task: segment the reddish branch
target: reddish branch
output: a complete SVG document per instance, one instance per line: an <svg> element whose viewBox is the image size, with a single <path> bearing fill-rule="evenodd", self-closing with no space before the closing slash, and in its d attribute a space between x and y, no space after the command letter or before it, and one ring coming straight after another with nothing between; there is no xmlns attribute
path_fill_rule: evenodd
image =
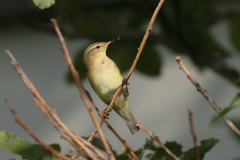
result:
<svg viewBox="0 0 240 160"><path fill-rule="evenodd" d="M28 78L24 72L19 64L9 50L6 50L6 52L12 60L12 64L21 78L32 93L35 98L36 105L39 107L53 125L56 129L56 124L52 122L54 122L55 121L68 135L71 139L65 139L68 140L71 144L75 143L74 147L75 146L77 145L78 148L82 148L86 152L89 157L95 160L96 160L96 158L92 151L84 144L86 141L72 132L60 119L54 111L50 108L37 90L33 84ZM59 131L58 127L57 130ZM81 138L81 142L80 140Z"/></svg>
<svg viewBox="0 0 240 160"><path fill-rule="evenodd" d="M137 158L136 154L134 153L125 140L123 140L113 128L108 122L104 117L100 123L101 126L103 124L103 120L105 122L107 126L113 133L122 143L126 148L130 154L133 158ZM100 112L95 103L92 99L91 96L87 90L85 90L85 92L89 99L92 104L98 113L100 117L103 117L102 113ZM97 130L95 130L92 134L88 140L88 141L92 141L94 137L97 132Z"/></svg>
<svg viewBox="0 0 240 160"><path fill-rule="evenodd" d="M137 126L151 136L161 147L165 150L167 154L173 158L175 160L180 160L180 158L179 158L172 153L160 140L158 136L154 136L150 131L145 128L142 124L138 122L137 125Z"/></svg>
<svg viewBox="0 0 240 160"><path fill-rule="evenodd" d="M199 147L198 149L197 141L197 137L194 131L193 115L193 111L190 109L188 109L189 116L190 130L193 138L195 151L196 159L196 160L200 160Z"/></svg>
<svg viewBox="0 0 240 160"><path fill-rule="evenodd" d="M79 90L81 97L82 98L85 105L98 131L99 135L104 147L110 158L111 159L115 159L115 158L108 143L107 142L96 116L95 115L87 98L84 92L84 89L82 83L81 83L79 74L76 70L71 59L68 49L63 36L59 28L56 20L55 19L51 19L52 23L53 24L60 41L61 45L61 48L66 60L70 70L73 76Z"/></svg>
<svg viewBox="0 0 240 160"><path fill-rule="evenodd" d="M222 112L221 111L221 110L213 99L208 95L206 90L203 89L200 85L192 76L189 70L190 69L187 69L183 63L182 59L179 55L177 58L176 56L176 59L180 67L187 76L187 77L197 89L197 91L199 91L206 99L210 104L214 110L218 113ZM240 136L240 132L238 128L228 119L226 118L228 117L222 116L223 121L227 124L229 128L239 136Z"/></svg>
<svg viewBox="0 0 240 160"><path fill-rule="evenodd" d="M45 143L31 131L29 127L20 119L15 110L8 101L9 100L5 99L5 102L9 109L11 111L15 118L15 121L21 125L35 140L39 143L47 150L51 152L51 153L64 160L69 160L69 158L63 155L59 152L50 146Z"/></svg>
<svg viewBox="0 0 240 160"><path fill-rule="evenodd" d="M165 0L160 0L159 4L158 5L155 10L153 15L146 30L146 32L142 41L139 48L138 47L138 51L132 66L127 76L123 79L123 83L122 84L118 89L114 95L112 100L108 107L108 109L106 111L108 112L113 109L113 105L116 99L123 87L123 86L128 84L128 81L130 77L136 66L141 54L145 44L149 35L153 25L158 13L162 6Z"/></svg>

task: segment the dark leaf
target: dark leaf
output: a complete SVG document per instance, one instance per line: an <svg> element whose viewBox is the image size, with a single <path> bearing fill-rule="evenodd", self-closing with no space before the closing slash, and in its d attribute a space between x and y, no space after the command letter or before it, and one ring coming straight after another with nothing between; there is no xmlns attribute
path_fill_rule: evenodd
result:
<svg viewBox="0 0 240 160"><path fill-rule="evenodd" d="M240 93L237 93L236 95L232 100L228 106L226 107L219 113L213 118L209 125L217 121L223 116L227 114L227 113L233 109L235 109L235 108L240 106Z"/></svg>
<svg viewBox="0 0 240 160"><path fill-rule="evenodd" d="M96 147L104 151L105 151L105 149L102 143L100 138L98 137L94 137L93 141L91 143ZM81 137L84 138L86 140L90 137Z"/></svg>
<svg viewBox="0 0 240 160"><path fill-rule="evenodd" d="M232 43L234 46L238 51L240 54L240 34L239 30L240 26L240 20L239 22L240 16L237 16L228 20L229 24L230 30L229 28L230 32L230 35Z"/></svg>
<svg viewBox="0 0 240 160"><path fill-rule="evenodd" d="M113 61L117 64L121 71L122 72L126 71L127 70L131 67L136 56L138 50L139 44L135 43L130 43L132 44L126 43L119 43L115 45L113 50L111 53L111 48L108 50L110 50L110 54L109 57L113 59ZM145 74L153 76L159 75L160 73L161 62L160 59L159 55L153 46L149 45L145 45L145 46L138 62L136 68L138 70Z"/></svg>
<svg viewBox="0 0 240 160"><path fill-rule="evenodd" d="M130 44L128 43L112 43L107 50L107 54L118 66L122 73L123 72L127 70L131 67L135 57L137 53L137 49L139 45L135 43ZM147 75L155 76L160 74L160 71L161 63L159 55L153 46L149 45L145 45L144 49L137 64L136 69ZM77 55L74 61L74 65L76 69L80 74L81 79L83 79L87 76L86 70L83 63L83 58L84 50L88 47L86 46L81 49ZM67 77L68 82L73 82L73 78L69 71Z"/></svg>
<svg viewBox="0 0 240 160"><path fill-rule="evenodd" d="M147 149L154 151L155 151L159 148L161 148L157 145L156 145L153 139L149 140L150 139L146 139L146 142L144 146L145 151Z"/></svg>
<svg viewBox="0 0 240 160"><path fill-rule="evenodd" d="M182 154L182 145L177 143L178 142L173 141L171 142L166 142L165 145L172 153L178 157Z"/></svg>
<svg viewBox="0 0 240 160"><path fill-rule="evenodd" d="M233 130L228 129L229 133L230 132L234 139L234 141L238 142L240 145L240 138L237 134L232 131ZM232 118L232 121L235 126L239 129L240 127L240 121L239 117L235 118Z"/></svg>
<svg viewBox="0 0 240 160"><path fill-rule="evenodd" d="M206 153L212 149L219 141L219 140L211 138L201 141L201 145L199 146L200 158L201 159L203 159ZM195 149L194 147L188 150L189 151L184 152L184 156L183 156L182 160L196 160Z"/></svg>
<svg viewBox="0 0 240 160"><path fill-rule="evenodd" d="M11 152L22 156L28 159L35 160L40 160L40 154L36 146L25 140L15 136L15 135L9 132L5 131L0 131L0 146L5 149Z"/></svg>
<svg viewBox="0 0 240 160"><path fill-rule="evenodd" d="M139 60L137 64L136 69L145 74L151 76L155 76L160 75L160 70L162 65L160 55L156 50L153 45L152 45L148 44L150 45L145 45L145 46Z"/></svg>
<svg viewBox="0 0 240 160"><path fill-rule="evenodd" d="M203 1L195 0L184 0L186 1L181 1L181 10L183 15L188 16L189 14L194 15L200 14L204 11L208 10L211 6L212 7L215 1L216 0L201 0Z"/></svg>
<svg viewBox="0 0 240 160"><path fill-rule="evenodd" d="M172 159L165 151L165 150L159 147L158 147L154 153L149 154L146 156L148 160L172 160ZM182 147L181 145L176 143L177 142L166 142L165 145L175 156L179 157L182 153Z"/></svg>
<svg viewBox="0 0 240 160"><path fill-rule="evenodd" d="M105 149L100 138L98 137L94 137L94 138L91 143L96 147L102 150L103 151L105 151ZM111 145L110 144L111 149L115 156L116 155L117 155L116 151L112 149ZM86 141L89 137L86 137L82 136L82 139L83 137Z"/></svg>
<svg viewBox="0 0 240 160"><path fill-rule="evenodd" d="M125 147L123 148L122 148L119 154L120 155L116 155L116 159L118 160L122 160L129 159L129 155L128 151ZM141 148L140 147L137 151L133 151L139 159L141 159L144 153L144 150Z"/></svg>
<svg viewBox="0 0 240 160"><path fill-rule="evenodd" d="M187 44L188 42L189 47L198 48L200 48L204 51L214 55L217 54L223 57L226 57L230 55L214 40L214 39L210 33L209 30L210 25L209 22L201 17L196 17L196 19L191 19L187 21L183 21L182 24L183 24L182 29L182 35L186 41Z"/></svg>
<svg viewBox="0 0 240 160"><path fill-rule="evenodd" d="M86 69L83 62L83 56L85 49L89 46L84 46L86 47L82 47L80 51L78 51L78 53L76 57L74 59L74 63L73 61L76 70L78 71L80 76L81 80L87 77L87 74ZM67 80L69 83L73 83L74 81L74 80L70 71L68 71L67 74Z"/></svg>

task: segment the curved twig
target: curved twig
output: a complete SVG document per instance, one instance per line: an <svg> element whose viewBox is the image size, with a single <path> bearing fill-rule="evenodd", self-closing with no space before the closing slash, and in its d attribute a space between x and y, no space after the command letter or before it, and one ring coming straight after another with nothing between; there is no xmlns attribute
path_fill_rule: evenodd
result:
<svg viewBox="0 0 240 160"><path fill-rule="evenodd" d="M197 141L197 137L194 130L193 116L193 112L192 109L188 109L189 116L190 130L193 138L195 151L196 159L196 160L200 160L199 147L198 149Z"/></svg>
<svg viewBox="0 0 240 160"><path fill-rule="evenodd" d="M194 79L189 71L190 70L186 68L182 61L182 59L179 55L177 58L176 56L176 59L180 67L187 76L187 77L197 89L197 91L199 91L206 99L210 104L214 110L218 113L222 112L221 111L221 110L216 103L207 93L207 91L202 88L198 82ZM228 118L224 116L220 117L222 118L224 122L228 125L231 130L239 136L240 136L240 132L238 128L228 119L226 119Z"/></svg>
<svg viewBox="0 0 240 160"><path fill-rule="evenodd" d="M80 147L84 149L90 158L91 157L92 159L96 159L91 150L88 149L68 127L63 123L60 119L47 104L40 94L37 90L33 83L30 81L19 64L9 50L6 50L6 52L12 60L11 64L12 64L19 75L25 84L32 93L35 98L36 98L35 103L37 99L37 105L39 105L43 107L39 107L43 112L48 114L52 116L50 117L53 118L58 124L62 128L68 133L72 140L73 141ZM50 119L49 120L52 124L52 120ZM53 125L54 126L55 126L54 122ZM48 115L47 118L49 118Z"/></svg>
<svg viewBox="0 0 240 160"><path fill-rule="evenodd" d="M136 57L130 70L127 76L123 79L123 83L122 84L118 89L114 95L112 100L108 107L108 109L106 111L108 112L113 109L113 105L117 97L122 89L124 85L128 84L128 81L130 77L136 66L141 54L145 44L149 35L153 25L158 13L162 6L165 0L160 0L160 1L154 12L154 13L150 21L145 34L139 48L138 47L138 51Z"/></svg>
<svg viewBox="0 0 240 160"><path fill-rule="evenodd" d="M136 154L135 154L125 140L123 140L120 136L113 128L108 122L105 118L102 118L101 122L100 123L100 127L103 123L103 120L106 124L106 125L113 133L122 143L126 148L130 154L133 158L137 158ZM88 98L98 113L100 117L103 117L102 113L99 110L96 105L94 101L93 101L91 96L87 90L85 90L85 92ZM89 142L93 140L93 138L97 132L97 130L96 130L92 133L92 137L91 135L88 140Z"/></svg>
<svg viewBox="0 0 240 160"><path fill-rule="evenodd" d="M35 140L39 143L47 150L51 152L51 153L64 160L70 160L69 158L63 155L52 147L43 142L38 136L34 134L26 124L26 123L23 122L17 114L15 110L11 105L7 99L5 99L5 102L9 109L12 113L15 118L15 121L21 125Z"/></svg>
<svg viewBox="0 0 240 160"><path fill-rule="evenodd" d="M161 147L165 150L167 154L173 158L175 160L182 160L176 156L163 144L160 140L158 136L154 136L150 131L145 128L142 124L138 122L137 125L137 126L151 136Z"/></svg>
<svg viewBox="0 0 240 160"><path fill-rule="evenodd" d="M105 149L108 154L110 159L115 159L115 158L107 141L105 137L98 121L97 118L94 113L89 102L86 97L82 83L81 84L79 73L76 71L72 61L63 36L59 28L56 20L55 19L51 19L51 20L53 24L60 41L61 45L61 48L66 60L70 70L73 76L80 93L81 97L82 98L85 105L98 131L99 135L100 138L103 144Z"/></svg>

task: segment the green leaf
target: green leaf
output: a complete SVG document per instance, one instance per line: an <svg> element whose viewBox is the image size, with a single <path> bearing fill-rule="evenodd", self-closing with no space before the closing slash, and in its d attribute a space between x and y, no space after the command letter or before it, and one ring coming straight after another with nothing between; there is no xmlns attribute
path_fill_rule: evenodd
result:
<svg viewBox="0 0 240 160"><path fill-rule="evenodd" d="M78 151L75 147L71 147L70 151L66 154L67 157L72 158L74 156L78 153Z"/></svg>
<svg viewBox="0 0 240 160"><path fill-rule="evenodd" d="M51 153L51 152L47 150L40 144L33 144L34 147L37 148L39 155L40 153L41 159L46 159L46 160L52 157L52 158L55 157L56 159L56 156ZM58 144L52 144L48 145L50 146L59 152L61 151L60 145Z"/></svg>
<svg viewBox="0 0 240 160"><path fill-rule="evenodd" d="M165 144L165 145L173 154L174 152L174 156L175 154L178 158L182 153L182 145L177 143L177 142L174 141L170 142L167 141Z"/></svg>
<svg viewBox="0 0 240 160"><path fill-rule="evenodd" d="M233 109L235 109L235 108L240 106L240 93L237 93L236 95L232 100L228 106L226 107L219 113L213 118L209 125L210 125L215 122L219 120L222 116L226 115L227 113Z"/></svg>
<svg viewBox="0 0 240 160"><path fill-rule="evenodd" d="M159 147L160 149L160 147L156 145L153 139L151 137L151 140L147 139L146 138L146 143L145 143L144 147L145 151L147 149L154 151L156 151Z"/></svg>
<svg viewBox="0 0 240 160"><path fill-rule="evenodd" d="M229 106L236 107L240 105L240 93L237 93L236 95L231 102Z"/></svg>
<svg viewBox="0 0 240 160"><path fill-rule="evenodd" d="M100 138L98 137L94 137L94 138L91 143L96 147L104 151L105 151L105 149ZM86 140L90 137L83 137L85 136L81 137L84 138Z"/></svg>
<svg viewBox="0 0 240 160"><path fill-rule="evenodd" d="M25 140L15 136L15 135L9 132L5 131L0 131L0 146L5 149L13 153L20 155L24 158L28 159L29 160L57 160L57 157L43 147L42 145L38 144L32 144L29 142ZM60 152L61 149L59 145L57 144L52 144L50 146L52 147L56 150Z"/></svg>
<svg viewBox="0 0 240 160"><path fill-rule="evenodd" d="M55 5L55 0L33 0L33 3L38 7L41 9L44 9L49 7L53 5L54 3Z"/></svg>
<svg viewBox="0 0 240 160"><path fill-rule="evenodd" d="M189 46L190 44L192 48L198 48L205 52L208 52L214 55L215 54L217 54L223 57L226 57L230 55L214 40L213 36L209 33L210 24L208 21L201 17L192 17L192 19L188 21L183 21L182 32L183 37L184 35L184 40L186 40Z"/></svg>
<svg viewBox="0 0 240 160"><path fill-rule="evenodd" d="M82 80L87 77L87 72L83 62L83 56L85 49L89 46L85 46L80 49L82 50L79 50L77 55L74 59L74 64L75 68L79 73L81 80ZM74 82L74 80L70 71L68 71L67 74L67 82L72 83Z"/></svg>
<svg viewBox="0 0 240 160"><path fill-rule="evenodd" d="M134 29L140 29L144 23L144 22L148 22L149 17L153 16L152 15L152 10L149 8L145 8L141 9L135 10L133 14L132 13L133 11L132 10L128 10L127 14L126 12L126 16L127 16L131 15L130 19L128 19L126 27Z"/></svg>
<svg viewBox="0 0 240 160"><path fill-rule="evenodd" d="M100 138L98 137L94 137L94 138L91 142L94 146L102 150L103 151L105 151L105 149ZM117 155L117 152L114 150L113 150L111 145L109 144L114 155ZM82 136L82 139L83 137L86 141L89 137L86 137Z"/></svg>
<svg viewBox="0 0 240 160"><path fill-rule="evenodd" d="M134 152L139 159L141 159L144 153L144 149L140 148L138 150L134 151Z"/></svg>
<svg viewBox="0 0 240 160"><path fill-rule="evenodd" d="M233 131L228 129L229 133L231 134L234 139L233 139L236 143L237 141L239 145L240 143L240 138L236 133L232 132ZM240 127L240 121L239 117L235 118L231 118L231 119L233 123L236 127L237 128L239 129Z"/></svg>
<svg viewBox="0 0 240 160"><path fill-rule="evenodd" d="M125 160L129 159L129 156L126 154L121 154L123 155L118 155L114 158L116 158L116 160Z"/></svg>
<svg viewBox="0 0 240 160"><path fill-rule="evenodd" d="M160 55L156 50L154 46L146 44L142 52L139 60L137 64L136 69L145 74L151 76L156 76L160 74L160 69L162 65Z"/></svg>
<svg viewBox="0 0 240 160"><path fill-rule="evenodd" d="M157 151L151 154L148 154L146 157L147 160L172 160L172 158L162 149L157 149Z"/></svg>
<svg viewBox="0 0 240 160"><path fill-rule="evenodd" d="M133 62L137 52L138 45L135 43L123 43L118 41L108 48L107 53L108 57L114 61L116 63L122 73L123 72L129 70Z"/></svg>
<svg viewBox="0 0 240 160"><path fill-rule="evenodd" d="M117 65L119 68L121 72L123 72L130 69L137 53L137 50L139 46L139 44L133 43L122 43L118 42L120 43L114 43L109 46L107 50L107 54L109 58L113 60ZM160 56L156 50L153 45L145 45L145 46L139 60L137 64L136 69L145 74L152 76L156 76L160 74L161 62ZM86 46L81 48L77 55L74 59L74 65L76 69L79 73L80 74L80 78L83 79L87 76L87 73L85 67L83 63L83 56L85 49L89 46ZM74 82L73 78L70 72L68 70L67 77L67 81L71 83Z"/></svg>
<svg viewBox="0 0 240 160"><path fill-rule="evenodd" d="M204 140L201 141L201 145L199 146L198 146L200 154L200 159L203 159L206 153L212 149L219 141L219 140L211 138ZM196 160L195 149L194 147L188 150L189 151L184 152L184 156L183 156L182 160Z"/></svg>
<svg viewBox="0 0 240 160"><path fill-rule="evenodd" d="M230 30L229 28L230 33L230 37L233 45L239 52L240 54L240 34L239 30L240 26L240 20L239 22L240 16L236 16L234 17L229 19L229 24Z"/></svg>
<svg viewBox="0 0 240 160"><path fill-rule="evenodd" d="M122 72L123 72L130 69L137 54L139 44L135 43L116 43L112 52L110 51L109 57L116 63L121 71ZM145 46L138 62L136 68L139 71L147 75L152 76L156 76L160 74L161 63L159 54L157 52L153 45L145 45ZM111 49L112 48L108 49L111 50Z"/></svg>
<svg viewBox="0 0 240 160"><path fill-rule="evenodd" d="M182 10L183 14L187 15L192 14L190 15L196 14L200 14L210 8L214 4L214 0L201 0L203 1L195 0L184 0L186 1L182 1L181 12Z"/></svg>
<svg viewBox="0 0 240 160"><path fill-rule="evenodd" d="M9 132L5 131L0 131L0 146L5 149L11 152L22 156L28 159L34 160L38 160L40 159L40 155L36 147L29 142L25 140L15 136L15 135Z"/></svg>
<svg viewBox="0 0 240 160"><path fill-rule="evenodd" d="M240 78L238 79L233 83L239 84L237 83L240 83Z"/></svg>
<svg viewBox="0 0 240 160"><path fill-rule="evenodd" d="M172 160L172 159L165 151L165 150L160 147L158 147L155 152L147 155L146 158L146 159L151 160ZM178 157L182 154L182 147L181 145L176 143L177 142L166 142L165 145L172 153Z"/></svg>
<svg viewBox="0 0 240 160"><path fill-rule="evenodd" d="M128 150L124 147L123 147L120 152L119 155L117 155L115 154L117 160L122 160L129 159L129 155ZM139 159L141 159L144 153L144 149L140 148L138 150L134 151L133 151Z"/></svg>

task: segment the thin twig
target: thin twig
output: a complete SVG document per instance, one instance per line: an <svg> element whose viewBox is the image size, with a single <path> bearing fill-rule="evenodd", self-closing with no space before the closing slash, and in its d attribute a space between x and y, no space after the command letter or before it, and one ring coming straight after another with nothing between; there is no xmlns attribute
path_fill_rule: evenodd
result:
<svg viewBox="0 0 240 160"><path fill-rule="evenodd" d="M128 81L131 75L135 68L140 57L141 53L143 49L149 34L152 29L152 27L159 11L164 2L164 0L160 0L160 1L155 11L147 28L146 32L142 41L139 48L138 49L137 55L131 68L127 76L123 79L123 83L122 84L115 93L111 102L109 105L107 110L105 111L109 112L113 107L113 105L117 97L121 91L124 85L129 83L126 81ZM130 153L132 152L135 155L130 148L126 147L128 146L124 140L119 136L118 136L116 132L113 132L121 141L123 143ZM96 132L95 130L89 140L96 134ZM114 129L111 126L107 125L110 129ZM98 111L97 107L95 107L97 111ZM101 121L101 125L102 123L104 121ZM99 116L101 114L100 112ZM105 119L105 118L106 117L102 118Z"/></svg>
<svg viewBox="0 0 240 160"><path fill-rule="evenodd" d="M74 143L76 143L79 147L83 148L90 158L96 160L96 158L92 153L92 151L87 148L84 144L83 142L79 141L78 137L68 128L52 110L47 104L31 81L28 78L19 64L9 50L6 50L6 52L12 60L11 64L12 64L23 81L28 88L32 93L35 98L37 99L37 103L43 107L39 107L45 114L46 112L51 115L51 116L58 124L60 126L66 131ZM50 119L48 120L51 122L52 122ZM48 116L47 117L48 119Z"/></svg>
<svg viewBox="0 0 240 160"><path fill-rule="evenodd" d="M165 150L167 154L173 158L175 160L180 160L180 158L179 158L172 153L160 140L158 136L154 136L150 131L145 128L142 124L138 122L137 125L137 126L151 136L161 147Z"/></svg>
<svg viewBox="0 0 240 160"><path fill-rule="evenodd" d="M81 97L82 98L85 105L88 110L89 113L97 129L101 140L107 153L108 153L110 159L115 159L115 158L107 141L100 126L96 116L95 115L93 111L89 102L88 101L86 96L84 92L83 86L81 82L79 74L75 69L72 61L63 36L59 28L56 20L55 19L51 19L53 25L59 38L61 44L61 48L66 60L70 70L73 76L79 90Z"/></svg>
<svg viewBox="0 0 240 160"><path fill-rule="evenodd" d="M66 160L70 160L69 158L63 155L52 147L43 142L38 136L34 134L26 124L26 123L23 122L17 114L15 110L11 105L7 99L5 99L5 102L9 109L11 111L15 118L15 121L21 125L36 141L42 145L45 149L49 151L53 154L62 159Z"/></svg>
<svg viewBox="0 0 240 160"><path fill-rule="evenodd" d="M73 133L74 134L74 138L75 136L80 142L84 144L84 146L92 150L88 151L92 154L90 155L94 155L94 152L98 158L105 160L107 159L99 150L90 143L81 137L80 137L77 135ZM71 137L65 133L61 132L61 136L67 136ZM55 116L53 117L58 117L57 113L54 111L53 115ZM59 122L60 125L64 123L61 121L62 120L57 118ZM79 146L76 147L76 145L74 145L78 150ZM83 150L85 150L84 147ZM69 132L68 129L67 131Z"/></svg>
<svg viewBox="0 0 240 160"><path fill-rule="evenodd" d="M187 76L187 77L197 89L197 91L198 91L205 97L212 107L218 114L219 112L220 114L221 110L213 99L208 95L206 90L203 89L200 85L192 76L190 72L185 66L182 61L182 59L179 55L177 58L176 56L176 59L180 67ZM223 116L221 117L225 123L229 126L229 128L239 136L240 136L240 132L238 128L228 119L227 118L226 116Z"/></svg>
<svg viewBox="0 0 240 160"><path fill-rule="evenodd" d="M75 143L74 142L70 137L66 135L67 134L63 132L59 126L62 125L62 122L60 122L56 123L53 119L49 113L42 104L43 103L40 103L35 97L34 102L35 100L35 105L41 109L44 113L47 118L52 124L59 133L60 133L61 137L65 139L66 140L76 148L79 148L79 146ZM87 158L86 154L85 154L81 152L82 153L81 155L86 158ZM57 112L53 111L54 113L52 114L57 114L55 113ZM89 152L91 152L90 150Z"/></svg>
<svg viewBox="0 0 240 160"><path fill-rule="evenodd" d="M153 15L146 30L146 32L141 43L139 49L138 47L138 51L136 57L132 66L127 76L123 79L123 83L122 84L118 89L114 95L112 100L108 107L108 109L106 111L108 112L113 109L113 105L117 97L122 89L124 85L128 84L128 81L130 77L136 66L141 54L145 44L149 35L155 20L159 11L163 4L165 0L160 0L159 4L158 5L155 10Z"/></svg>
<svg viewBox="0 0 240 160"><path fill-rule="evenodd" d="M199 147L198 149L197 141L197 137L194 131L193 115L193 111L189 108L188 110L189 116L190 130L193 138L195 151L196 159L196 160L200 160Z"/></svg>
<svg viewBox="0 0 240 160"><path fill-rule="evenodd" d="M108 122L104 117L100 123L101 126L103 124L103 120L105 122L107 126L113 133L122 143L131 155L133 158L137 158L136 154L134 153L125 140L122 139L119 135ZM91 96L87 90L85 90L85 92L88 98L98 113L100 117L104 116L102 114L97 107ZM96 130L91 134L93 135L89 137L88 141L92 141L93 139L93 138L97 132L97 130Z"/></svg>

